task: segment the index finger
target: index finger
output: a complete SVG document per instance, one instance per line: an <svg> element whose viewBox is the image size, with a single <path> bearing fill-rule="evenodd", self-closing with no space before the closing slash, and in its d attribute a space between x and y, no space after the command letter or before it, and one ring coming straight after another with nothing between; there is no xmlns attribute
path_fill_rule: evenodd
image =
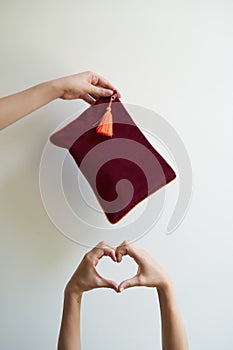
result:
<svg viewBox="0 0 233 350"><path fill-rule="evenodd" d="M139 264L140 260L140 249L131 243L127 241L124 241L121 245L117 247L116 252L116 256L117 262L121 262L122 258L122 256L127 255L128 255L133 258L136 262L137 263Z"/></svg>
<svg viewBox="0 0 233 350"><path fill-rule="evenodd" d="M99 75L96 75L97 79L97 83L95 85L105 88L113 90L116 90L117 91L117 95L120 99L121 95L120 92L117 90L115 86L106 79L103 77Z"/></svg>
<svg viewBox="0 0 233 350"><path fill-rule="evenodd" d="M89 256L90 254L93 258L93 260L95 264L96 266L98 262L103 256L108 256L112 258L113 261L116 261L115 251L114 247L111 246L104 242L100 242L91 250Z"/></svg>

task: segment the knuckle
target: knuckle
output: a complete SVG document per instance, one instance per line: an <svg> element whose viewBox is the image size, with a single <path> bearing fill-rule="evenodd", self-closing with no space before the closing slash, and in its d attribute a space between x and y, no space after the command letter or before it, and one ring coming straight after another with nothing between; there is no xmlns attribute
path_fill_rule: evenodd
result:
<svg viewBox="0 0 233 350"><path fill-rule="evenodd" d="M123 243L123 245L127 245L131 242L128 240L124 240Z"/></svg>
<svg viewBox="0 0 233 350"><path fill-rule="evenodd" d="M86 253L84 256L84 260L89 263L92 261L92 257L90 252Z"/></svg>
<svg viewBox="0 0 233 350"><path fill-rule="evenodd" d="M90 253L91 252L87 252L83 257L83 259L87 259L87 258Z"/></svg>

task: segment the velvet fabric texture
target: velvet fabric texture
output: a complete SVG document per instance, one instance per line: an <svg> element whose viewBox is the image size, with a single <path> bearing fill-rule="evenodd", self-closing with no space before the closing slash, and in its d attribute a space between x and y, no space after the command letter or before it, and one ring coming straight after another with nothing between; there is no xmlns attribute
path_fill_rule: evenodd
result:
<svg viewBox="0 0 233 350"><path fill-rule="evenodd" d="M113 137L108 137L97 133L96 129L109 103L109 98L100 98L77 118L60 130L50 136L50 140L54 145L68 149L74 160L88 181L94 192L109 222L113 224L118 222L133 208L144 199L177 177L175 172L162 156L156 151L136 125L120 100L116 97L111 105L113 122Z"/></svg>

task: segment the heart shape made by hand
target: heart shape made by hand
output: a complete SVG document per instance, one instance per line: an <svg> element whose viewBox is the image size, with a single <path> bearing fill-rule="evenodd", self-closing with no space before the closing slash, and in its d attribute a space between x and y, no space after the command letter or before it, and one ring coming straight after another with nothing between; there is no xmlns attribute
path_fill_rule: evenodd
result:
<svg viewBox="0 0 233 350"><path fill-rule="evenodd" d="M81 293L92 289L104 287L113 289L117 292L121 292L124 289L136 286L159 287L165 286L166 284L170 282L170 277L156 261L144 250L126 241L124 241L121 245L116 248L110 246L104 242L100 243L85 255L82 261L68 283L67 288L72 292ZM114 263L112 262L121 263L123 256L127 256L128 263L134 261L135 263L128 265L126 269L123 263L122 268L118 265L118 269L115 272L116 280L122 280L121 274L123 270L125 274L131 274L132 268L135 269L135 264L137 264L137 272L133 277L125 279L119 284L113 280L105 277L103 275L109 274L111 269L111 276L112 277ZM104 266L103 264L99 264L100 271L97 270L97 266L103 257L110 257L108 264ZM111 264L111 268L110 267L109 262Z"/></svg>
<svg viewBox="0 0 233 350"><path fill-rule="evenodd" d="M100 261L96 267L96 270L101 277L102 278L109 280L109 279L113 279L116 283L119 289L120 284L124 281L130 280L137 272L137 270L138 266L136 265L134 260L130 257L129 256L125 256L121 261L120 263L111 259L107 257L103 257Z"/></svg>
<svg viewBox="0 0 233 350"><path fill-rule="evenodd" d="M107 287L112 288L119 292L126 288L142 285L142 281L146 282L146 278L142 278L141 272L147 270L143 266L147 260L150 262L151 258L145 251L133 245L128 243L128 241L124 241L123 243L116 248L112 247L108 245L104 242L99 243L93 250L88 253L93 260L94 273L96 277L98 287ZM103 270L101 274L97 269L97 265L104 256L107 256L111 258L109 261L111 265L111 271L113 266L113 262L121 263L123 257L126 256L128 257L128 262L134 260L138 266L136 274L131 278L127 278L123 281L119 273L123 269L118 269L117 274L117 279L122 281L118 285L114 280L103 277ZM124 269L124 273L129 273L129 268ZM135 269L135 264L133 264L133 268ZM109 273L109 267L106 272Z"/></svg>

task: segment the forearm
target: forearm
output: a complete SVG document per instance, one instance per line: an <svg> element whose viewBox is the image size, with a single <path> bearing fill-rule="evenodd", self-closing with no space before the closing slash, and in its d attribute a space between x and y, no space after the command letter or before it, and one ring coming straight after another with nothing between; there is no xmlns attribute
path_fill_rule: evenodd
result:
<svg viewBox="0 0 233 350"><path fill-rule="evenodd" d="M162 331L162 350L188 350L188 344L185 330L179 309L177 304L173 287L171 283L169 283L163 288L158 288L158 294L160 306L161 313Z"/></svg>
<svg viewBox="0 0 233 350"><path fill-rule="evenodd" d="M58 350L81 350L80 333L80 316L81 302L82 296L81 294L75 298L66 292L65 294L63 312L61 325L58 343Z"/></svg>
<svg viewBox="0 0 233 350"><path fill-rule="evenodd" d="M0 98L0 130L4 128L41 107L61 96L62 92L60 88L55 81L49 81L35 86L28 89L6 97Z"/></svg>

